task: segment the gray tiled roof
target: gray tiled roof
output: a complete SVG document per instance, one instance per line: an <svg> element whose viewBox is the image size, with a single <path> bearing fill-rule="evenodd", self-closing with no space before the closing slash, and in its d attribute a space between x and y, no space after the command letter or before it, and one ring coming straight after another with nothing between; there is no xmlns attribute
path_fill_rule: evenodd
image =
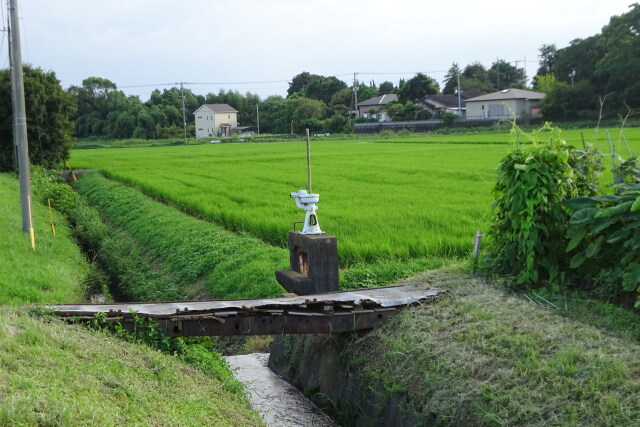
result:
<svg viewBox="0 0 640 427"><path fill-rule="evenodd" d="M540 100L546 95L543 93L520 89L511 88L473 98L471 98L466 100L467 102L472 101L490 101L497 100L520 99Z"/></svg>
<svg viewBox="0 0 640 427"><path fill-rule="evenodd" d="M396 94L385 94L380 96L367 100L357 104L358 107L385 105L393 101L398 101L398 98Z"/></svg>
<svg viewBox="0 0 640 427"><path fill-rule="evenodd" d="M216 113L220 113L227 112L237 113L239 111L232 107L227 104L204 104L203 106L207 107L207 108Z"/></svg>

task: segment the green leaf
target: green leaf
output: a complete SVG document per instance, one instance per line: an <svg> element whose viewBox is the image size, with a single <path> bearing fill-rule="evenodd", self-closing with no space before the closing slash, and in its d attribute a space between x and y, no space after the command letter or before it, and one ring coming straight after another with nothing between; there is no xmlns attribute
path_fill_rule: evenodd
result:
<svg viewBox="0 0 640 427"><path fill-rule="evenodd" d="M581 266L587 259L583 250L573 256L570 261L570 268L577 268Z"/></svg>
<svg viewBox="0 0 640 427"><path fill-rule="evenodd" d="M586 208L576 211L571 217L569 222L571 226L580 226L589 224L593 221L598 211L596 208Z"/></svg>
<svg viewBox="0 0 640 427"><path fill-rule="evenodd" d="M575 212L584 209L590 208L594 208L598 205L598 201L590 197L583 196L581 197L574 198L565 201L565 205L572 211Z"/></svg>
<svg viewBox="0 0 640 427"><path fill-rule="evenodd" d="M587 247L585 251L585 256L588 258L592 258L597 254L604 239L604 237L603 236L599 236L596 240Z"/></svg>
<svg viewBox="0 0 640 427"><path fill-rule="evenodd" d="M640 196L638 196L631 207L631 212L635 212L639 210L640 210Z"/></svg>
<svg viewBox="0 0 640 427"><path fill-rule="evenodd" d="M615 206L614 206L600 210L596 215L596 218L602 218L600 217L619 215L629 211L630 207L632 206L632 202L628 201Z"/></svg>
<svg viewBox="0 0 640 427"><path fill-rule="evenodd" d="M582 240L588 231L585 228L571 227L568 233L568 237L571 239L568 244L566 250L568 252L574 249Z"/></svg>
<svg viewBox="0 0 640 427"><path fill-rule="evenodd" d="M623 286L625 290L632 291L636 290L640 284L640 264L636 262L630 265L623 277Z"/></svg>

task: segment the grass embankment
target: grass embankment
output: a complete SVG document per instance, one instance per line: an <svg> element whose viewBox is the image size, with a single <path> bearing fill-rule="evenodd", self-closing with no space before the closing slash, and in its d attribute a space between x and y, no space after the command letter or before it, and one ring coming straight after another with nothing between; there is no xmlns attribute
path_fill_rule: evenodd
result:
<svg viewBox="0 0 640 427"><path fill-rule="evenodd" d="M213 224L190 216L162 203L151 200L136 190L107 179L95 172L83 176L74 187L105 217L110 227L98 233L91 245L97 246L96 250L114 254L104 261L119 280L120 291L129 299L140 300L159 300L193 298L202 294L225 298L243 298L275 296L285 291L275 281L274 270L288 267L288 251L273 247L245 234L235 234Z"/></svg>
<svg viewBox="0 0 640 427"><path fill-rule="evenodd" d="M71 239L69 229L63 226L56 228L57 237L53 237L50 227L49 212L43 207L34 203L33 220L36 242L36 251L31 249L29 235L23 232L21 226L20 194L18 182L15 177L9 174L0 174L0 228L2 235L0 242L0 303L15 305L28 303L81 301L84 296L83 281L89 269L81 253ZM54 223L59 224L62 220L58 213L54 211Z"/></svg>
<svg viewBox="0 0 640 427"><path fill-rule="evenodd" d="M627 313L628 324L609 324L610 329L589 326L560 315L580 316L580 309L574 311L569 300L567 310L548 310L504 292L481 279L453 274L432 273L411 280L451 292L434 304L408 309L348 347L349 357L364 376L374 383L381 382L389 398L405 395L408 399L408 411L426 424L453 425L640 425L640 347L638 343L640 318L637 314ZM372 420L385 414L371 414Z"/></svg>
<svg viewBox="0 0 640 427"><path fill-rule="evenodd" d="M71 303L85 301L85 281L90 270L80 251L70 238L71 232L59 214L55 212L56 238L50 233L47 207L33 203L33 215L36 234L36 250L31 250L28 235L21 231L18 181L10 174L0 174L0 250L3 255L0 261L0 425L260 425L258 415L250 410L238 384L219 360L206 367L197 368L143 345L122 341L105 332L90 331L78 326L70 326L48 316L33 316L20 306L33 303Z"/></svg>

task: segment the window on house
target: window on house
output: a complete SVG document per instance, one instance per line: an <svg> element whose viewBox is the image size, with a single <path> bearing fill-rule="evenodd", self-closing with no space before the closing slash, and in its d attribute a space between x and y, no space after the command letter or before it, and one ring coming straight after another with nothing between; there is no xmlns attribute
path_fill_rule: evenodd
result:
<svg viewBox="0 0 640 427"><path fill-rule="evenodd" d="M201 119L203 117L201 116L197 116L197 118Z"/></svg>

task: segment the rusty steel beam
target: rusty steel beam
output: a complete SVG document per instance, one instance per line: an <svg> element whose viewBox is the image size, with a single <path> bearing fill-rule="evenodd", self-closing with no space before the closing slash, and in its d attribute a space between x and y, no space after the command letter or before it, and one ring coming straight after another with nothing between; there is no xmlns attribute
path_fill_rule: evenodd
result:
<svg viewBox="0 0 640 427"><path fill-rule="evenodd" d="M249 335L306 334L336 334L369 329L398 313L398 309L392 308L325 314L295 313L271 314L259 313L225 317L209 315L184 315L152 319L158 323L159 330L169 337L188 336L216 336ZM120 324L132 333L136 325L133 317L110 317L105 320L109 323L116 322ZM83 316L83 317L68 318L77 321L91 321L93 317Z"/></svg>

